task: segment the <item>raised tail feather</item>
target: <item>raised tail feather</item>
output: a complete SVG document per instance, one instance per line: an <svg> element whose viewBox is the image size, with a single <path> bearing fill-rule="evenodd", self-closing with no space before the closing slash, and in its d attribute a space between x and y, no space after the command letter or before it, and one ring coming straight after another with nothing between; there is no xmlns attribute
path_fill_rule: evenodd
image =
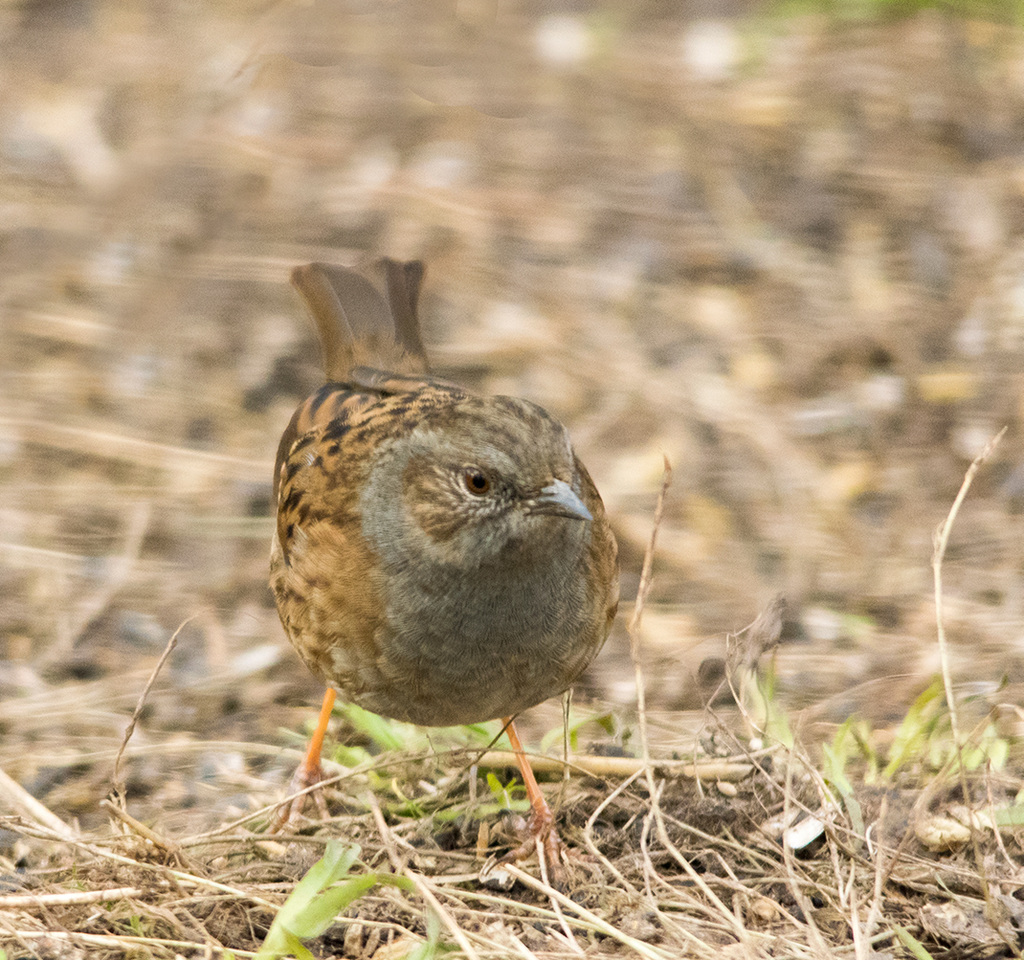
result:
<svg viewBox="0 0 1024 960"><path fill-rule="evenodd" d="M323 366L328 381L345 382L355 367L369 367L401 374L425 374L428 368L416 311L425 268L421 261L404 261L382 258L363 267L353 268L316 263L295 267L290 279L302 297L315 322L321 343Z"/></svg>
<svg viewBox="0 0 1024 960"><path fill-rule="evenodd" d="M297 408L279 443L274 476L274 498L279 496L282 472L293 444L314 427L348 416L383 393L404 392L422 386L429 367L420 335L416 309L425 266L419 261L403 262L385 258L356 269L314 262L294 269L291 278L314 319L321 344L323 365L327 383Z"/></svg>

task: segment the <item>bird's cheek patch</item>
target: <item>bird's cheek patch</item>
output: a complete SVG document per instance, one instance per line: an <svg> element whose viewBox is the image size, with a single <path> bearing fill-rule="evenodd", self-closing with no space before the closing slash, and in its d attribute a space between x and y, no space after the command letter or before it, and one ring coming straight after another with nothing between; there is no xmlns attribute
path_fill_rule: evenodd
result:
<svg viewBox="0 0 1024 960"><path fill-rule="evenodd" d="M414 525L432 541L441 545L450 543L467 520L459 511L459 505L438 469L419 460L412 459L406 468L403 477L403 495L408 515Z"/></svg>

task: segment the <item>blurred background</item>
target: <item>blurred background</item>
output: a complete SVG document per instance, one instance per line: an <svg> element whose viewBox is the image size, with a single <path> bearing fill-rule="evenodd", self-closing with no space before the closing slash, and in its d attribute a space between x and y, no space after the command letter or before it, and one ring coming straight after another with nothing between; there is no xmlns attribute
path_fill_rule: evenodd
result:
<svg viewBox="0 0 1024 960"><path fill-rule="evenodd" d="M108 758L167 638L188 619L135 738L282 743L281 728L297 729L321 693L285 642L267 585L273 451L295 405L320 383L314 333L287 281L291 266L317 258L347 263L382 254L428 262L421 320L437 372L482 391L525 395L564 419L607 504L621 547L625 600L633 598L666 454L674 467L643 636L649 701L666 742L696 716L721 676L727 634L743 627L779 592L789 601L776 667L778 696L809 735L856 713L882 725L898 719L938 670L931 572L932 541L974 457L1004 424L1009 432L976 481L955 528L944 573L953 669L960 690L990 705L1017 702L1024 673L1024 461L1024 42L1014 4L553 0L334 0L330 2L42 0L0 3L0 765L60 810L91 809L109 784ZM623 615L605 651L580 685L578 700L628 717L635 697ZM222 776L233 753L198 753L196 783ZM163 804L195 802L196 784L163 783ZM556 702L539 709L538 731L558 722Z"/></svg>

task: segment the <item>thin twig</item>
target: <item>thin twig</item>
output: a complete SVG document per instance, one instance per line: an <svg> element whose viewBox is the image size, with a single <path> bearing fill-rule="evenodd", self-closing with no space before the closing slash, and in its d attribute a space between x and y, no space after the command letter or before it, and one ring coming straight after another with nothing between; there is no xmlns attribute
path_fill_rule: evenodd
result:
<svg viewBox="0 0 1024 960"><path fill-rule="evenodd" d="M865 941L864 931L860 923L858 905L855 886L851 885L849 897L850 924L856 960L869 960L870 956L868 952L869 948Z"/></svg>
<svg viewBox="0 0 1024 960"><path fill-rule="evenodd" d="M209 470L211 474L218 473L241 477L269 475L272 465L271 461L244 458L188 447L159 443L128 435L122 429L111 431L74 427L46 420L18 417L0 417L0 429L6 428L22 437L31 437L32 443L78 454L122 460L134 464L159 467L171 472L178 472L183 462Z"/></svg>
<svg viewBox="0 0 1024 960"><path fill-rule="evenodd" d="M124 809L126 797L126 787L121 771L122 758L145 706L149 694L166 661L176 646L178 638L184 627L200 614L197 612L182 622L171 636L162 654L149 677L126 729L119 749L115 758L113 777L113 792L115 801Z"/></svg>
<svg viewBox="0 0 1024 960"><path fill-rule="evenodd" d="M649 899L654 900L650 877L656 872L648 851L648 840L654 809L658 802L659 793L651 764L646 708L646 694L641 657L641 640L640 627L647 597L653 583L653 558L662 517L665 497L671 481L672 469L668 457L663 455L663 477L656 504L650 537L646 546L636 600L627 628L630 644L630 654L634 670L635 690L643 775L646 781L651 808L644 819L640 840L644 869L645 891Z"/></svg>
<svg viewBox="0 0 1024 960"><path fill-rule="evenodd" d="M229 949L214 945L199 945L192 941L177 940L151 937L102 935L56 931L40 931L20 930L11 932L10 936L32 940L51 940L72 945L93 945L115 950L121 955L128 952L127 947L140 947L145 948L164 947L181 951L195 952L198 947L202 946L210 951L209 956L256 957L255 952L239 949Z"/></svg>
<svg viewBox="0 0 1024 960"><path fill-rule="evenodd" d="M937 629L937 636L941 671L954 742L958 751L961 747L958 716L953 691L944 621L942 583L942 565L953 525L975 476L981 466L993 452L1007 431L1005 425L986 445L980 454L973 460L966 473L958 493L944 521L935 532L932 561Z"/></svg>
<svg viewBox="0 0 1024 960"><path fill-rule="evenodd" d="M472 960L479 960L479 955L464 933L451 915L437 899L423 876L410 868L403 860L398 850L399 840L388 826L375 796L371 793L367 795L366 801L395 873L403 875L409 879L427 904L450 933L464 953Z"/></svg>
<svg viewBox="0 0 1024 960"><path fill-rule="evenodd" d="M606 808L640 776L643 770L637 769L602 800L587 820L584 831L584 842L590 854L599 860L608 872L631 894L638 895L640 891L628 881L622 873L598 848L593 836L593 827Z"/></svg>
<svg viewBox="0 0 1024 960"><path fill-rule="evenodd" d="M640 627L646 600L652 585L653 558L659 529L662 519L665 497L671 481L672 469L668 456L664 456L663 477L656 504L650 537L645 552L635 604L627 628L630 641L630 652L634 668L638 718L642 758L649 789L653 798L654 788L653 774L650 764L650 758L646 711L645 686L640 657Z"/></svg>
<svg viewBox="0 0 1024 960"><path fill-rule="evenodd" d="M376 827L395 873L403 873L406 869L406 865L398 851L397 838L387 825L382 811L375 795L371 792L366 794L364 801L369 808Z"/></svg>
<svg viewBox="0 0 1024 960"><path fill-rule="evenodd" d="M134 833L175 857L180 857L180 849L174 842L162 837L145 824L138 820L109 799L106 798L100 801L100 805L128 827Z"/></svg>
<svg viewBox="0 0 1024 960"><path fill-rule="evenodd" d="M407 867L401 872L412 882L416 889L428 906L447 929L462 951L471 960L480 960L479 954L452 916L439 901L430 888L425 878L420 874Z"/></svg>
<svg viewBox="0 0 1024 960"><path fill-rule="evenodd" d="M143 896L141 888L131 887L118 888L47 894L0 896L0 910L19 908L29 908L43 906L60 906L85 904L103 901L112 901Z"/></svg>
<svg viewBox="0 0 1024 960"><path fill-rule="evenodd" d="M535 891L556 900L565 908L578 916L599 932L619 942L648 960L670 960L671 955L658 948L645 943L627 935L598 916L555 889L540 882L513 864L508 864L504 868L522 884Z"/></svg>
<svg viewBox="0 0 1024 960"><path fill-rule="evenodd" d="M4 799L25 817L48 829L61 839L72 840L77 838L75 831L66 824L42 803L34 797L0 768L0 798Z"/></svg>
<svg viewBox="0 0 1024 960"><path fill-rule="evenodd" d="M667 777L678 776L701 780L734 781L745 779L753 772L754 767L751 763L714 759L694 763L689 761L670 759L642 759L627 757L575 755L567 768L584 775L600 778L630 777L649 768ZM491 768L515 767L516 761L515 754L509 751L490 750L479 757L478 763L480 767ZM531 754L531 764L536 773L561 773L565 767L563 759L539 754Z"/></svg>
<svg viewBox="0 0 1024 960"><path fill-rule="evenodd" d="M582 957L584 952L577 942L572 930L563 913L557 900L551 899L552 907L557 916L567 942L575 954ZM549 874L543 841L539 835L534 838L541 879L544 886L550 886Z"/></svg>
<svg viewBox="0 0 1024 960"><path fill-rule="evenodd" d="M100 859L127 866L146 870L167 881L174 881L182 885L208 888L257 905L275 913L280 909L280 905L267 900L250 891L214 880L152 862L132 858L106 849L98 844L75 838L68 838L40 827L31 833L26 830L26 835L49 841L63 840L73 847L86 852Z"/></svg>
<svg viewBox="0 0 1024 960"><path fill-rule="evenodd" d="M941 673L955 751L958 775L965 799L969 796L966 767L963 761L963 742L960 735L958 711L955 701L944 621L942 575L942 565L953 525L975 476L983 463L991 456L1008 429L1005 425L986 445L979 455L973 460L965 474L964 479L944 522L935 533L932 563L935 599L937 637ZM976 834L972 831L971 838L974 849L976 863L986 902L991 906L991 892Z"/></svg>
<svg viewBox="0 0 1024 960"><path fill-rule="evenodd" d="M786 873L787 884L793 897L803 916L808 937L809 945L820 960L828 960L832 955L816 922L814 909L810 899L803 890L797 874L794 854L790 844L783 842L781 846ZM787 815L794 805L793 780L796 764L787 764L784 797L784 811Z"/></svg>
<svg viewBox="0 0 1024 960"><path fill-rule="evenodd" d="M695 869L669 837L665 821L659 806L655 806L653 810L658 839L664 847L708 901L718 912L724 923L730 928L742 943L748 945L748 931L705 880Z"/></svg>

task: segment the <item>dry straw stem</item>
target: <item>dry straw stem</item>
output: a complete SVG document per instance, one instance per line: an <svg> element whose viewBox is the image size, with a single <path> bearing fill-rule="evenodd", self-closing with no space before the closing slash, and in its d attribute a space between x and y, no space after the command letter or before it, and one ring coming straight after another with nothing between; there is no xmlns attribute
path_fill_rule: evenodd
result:
<svg viewBox="0 0 1024 960"><path fill-rule="evenodd" d="M674 955L629 936L549 885L542 883L514 865L510 864L504 868L523 885L539 893L544 894L583 921L582 926L616 940L647 960L673 960Z"/></svg>
<svg viewBox="0 0 1024 960"><path fill-rule="evenodd" d="M100 800L100 806L105 809L129 828L132 832L173 856L177 857L181 854L178 845L162 837L146 825L132 816L109 799Z"/></svg>
<svg viewBox="0 0 1024 960"><path fill-rule="evenodd" d="M6 910L26 907L59 906L94 903L142 896L143 892L140 888L132 887L115 888L65 893L58 893L27 895L12 895L0 896L0 910Z"/></svg>
<svg viewBox="0 0 1024 960"><path fill-rule="evenodd" d="M588 851L605 869L612 876L617 880L624 890L635 896L639 895L639 891L598 847L594 838L594 827L598 820L619 795L624 793L639 776L643 773L643 769L637 769L604 798L588 819L584 832L584 841Z"/></svg>
<svg viewBox="0 0 1024 960"><path fill-rule="evenodd" d="M986 445L979 455L973 460L965 474L964 479L944 522L939 526L935 534L932 564L935 600L937 638L943 684L955 750L955 761L964 798L968 797L967 773L963 760L963 742L960 735L958 713L954 695L947 640L944 625L942 566L953 525L975 477L982 464L990 457L1009 428L1005 425ZM971 841L974 849L975 861L987 908L995 910L976 831L971 831ZM936 777L915 804L915 812L923 810L940 778Z"/></svg>
<svg viewBox="0 0 1024 960"><path fill-rule="evenodd" d="M191 448L159 443L119 433L75 427L35 419L0 417L0 430L6 428L17 435L31 439L31 443L69 452L120 460L142 466L160 468L172 473L180 472L182 463L208 468L211 474L224 473L241 478L247 478L253 475L269 475L272 465L269 461L253 460Z"/></svg>
<svg viewBox="0 0 1024 960"><path fill-rule="evenodd" d="M0 799L27 819L43 827L59 838L69 840L76 840L76 832L8 775L0 768Z"/></svg>
<svg viewBox="0 0 1024 960"><path fill-rule="evenodd" d="M638 721L643 769L647 783L651 807L643 833L644 841L642 845L645 864L645 873L648 878L658 875L649 854L646 841L652 816L659 841L718 912L720 917L742 943L747 944L747 931L672 842L667 831L659 802L661 788L655 781L650 755L646 710L645 686L640 656L640 629L645 603L652 585L653 558L663 513L665 497L671 482L672 467L665 455L662 482L655 509L650 539L646 547L635 606L627 627L630 640L630 650L635 675Z"/></svg>
<svg viewBox="0 0 1024 960"><path fill-rule="evenodd" d="M804 891L802 877L798 875L797 866L793 851L788 843L781 843L781 847L785 870L785 875L788 887L805 920L805 926L814 955L822 960L830 960L834 955L828 947L815 919L815 910L810 898ZM787 764L784 799L785 811L789 812L794 804L792 779L795 771L795 764Z"/></svg>
<svg viewBox="0 0 1024 960"><path fill-rule="evenodd" d="M9 936L26 941L46 941L71 946L94 946L117 951L117 955L130 956L138 955L132 948L154 949L160 947L182 951L194 952L199 947L208 951L207 956L256 957L255 952L238 949L230 949L212 944L198 944L193 941L136 936L123 936L45 931L16 930L10 931Z"/></svg>
<svg viewBox="0 0 1024 960"><path fill-rule="evenodd" d="M267 900L250 890L246 890L233 885L147 861L123 855L106 849L100 843L91 843L79 840L64 841L81 851L92 855L98 859L122 866L138 868L155 875L165 881L178 884L187 888L210 889L237 899L258 905L273 913L277 912L279 905ZM50 841L57 841L65 838L38 831L31 833L23 831L24 835Z"/></svg>
<svg viewBox="0 0 1024 960"><path fill-rule="evenodd" d="M645 687L640 659L640 629L645 603L652 585L653 557L663 513L665 496L671 482L672 470L668 457L664 455L662 484L657 499L650 538L645 551L635 605L627 627L630 641L630 652L634 668L637 702L638 721L643 764L652 798L654 793L653 773L650 766L650 758L646 711Z"/></svg>
<svg viewBox="0 0 1024 960"><path fill-rule="evenodd" d="M671 483L672 467L666 455L663 459L663 477L656 504L651 533L645 552L635 606L627 627L630 640L630 652L634 669L641 750L642 770L646 780L650 799L650 811L645 820L641 841L648 895L654 897L649 885L651 876L658 878L656 869L650 857L647 841L652 815L659 841L678 863L689 877L721 913L727 925L733 928L742 943L745 939L743 927L736 923L731 913L672 843L666 829L659 802L662 784L656 783L650 755L646 710L645 686L640 655L641 638L640 629L645 603L653 582L653 559L662 518L666 494ZM696 938L686 937L692 946L703 947ZM692 775L696 776L696 765L690 765ZM669 925L685 935L677 926L669 921ZM662 915L663 922L668 919Z"/></svg>
<svg viewBox="0 0 1024 960"><path fill-rule="evenodd" d="M954 741L959 756L961 749L957 709L955 704L944 624L942 580L942 565L953 525L975 476L983 463L991 456L1008 429L1005 425L986 445L980 454L974 459L966 472L962 484L945 520L938 528L935 534L932 560L938 644L942 677ZM961 758L960 771L963 779L964 772Z"/></svg>
<svg viewBox="0 0 1024 960"><path fill-rule="evenodd" d="M415 854L415 850L406 842L401 840L387 824L376 797L371 793L365 797L376 827L395 873L407 877L430 909L449 932L469 960L480 960L479 954L452 916L439 901L425 878L405 865L399 851L400 843L410 853Z"/></svg>
<svg viewBox="0 0 1024 960"><path fill-rule="evenodd" d="M754 768L753 764L723 760L712 760L697 762L646 758L646 760L629 757L577 756L567 765L563 759L541 755L531 755L531 763L536 773L559 773L567 768L579 774L600 778L632 777L648 770L656 771L666 776L681 776L694 779L720 781L739 781L750 775ZM482 754L477 762L481 767L498 768L514 767L516 763L515 754L509 751L492 750Z"/></svg>
<svg viewBox="0 0 1024 960"><path fill-rule="evenodd" d="M406 867L402 872L412 883L431 911L438 917L442 924L449 932L469 960L480 960L480 955L451 914L438 900L425 877Z"/></svg>
<svg viewBox="0 0 1024 960"><path fill-rule="evenodd" d="M745 943L745 931L722 901L717 897L669 838L659 802L661 787L655 780L650 755L646 710L645 686L640 655L641 642L640 629L645 603L653 582L653 560L659 529L662 521L665 497L671 483L672 467L666 455L663 459L663 475L654 514L651 533L645 552L635 606L627 627L630 640L630 653L634 668L641 752L642 768L647 784L651 807L645 820L641 843L649 894L653 896L649 883L651 877L657 877L657 872L650 858L647 842L652 815L659 841L701 891L715 906L727 924L741 941ZM693 946L698 946L694 939L688 938ZM690 765L694 775L696 765Z"/></svg>
<svg viewBox="0 0 1024 960"><path fill-rule="evenodd" d="M122 758L145 706L149 694L157 678L168 658L175 648L179 637L183 628L199 615L197 612L182 622L169 639L162 654L149 677L128 724L115 759L113 775L113 791L117 802L124 810L125 798L125 784L121 772Z"/></svg>

